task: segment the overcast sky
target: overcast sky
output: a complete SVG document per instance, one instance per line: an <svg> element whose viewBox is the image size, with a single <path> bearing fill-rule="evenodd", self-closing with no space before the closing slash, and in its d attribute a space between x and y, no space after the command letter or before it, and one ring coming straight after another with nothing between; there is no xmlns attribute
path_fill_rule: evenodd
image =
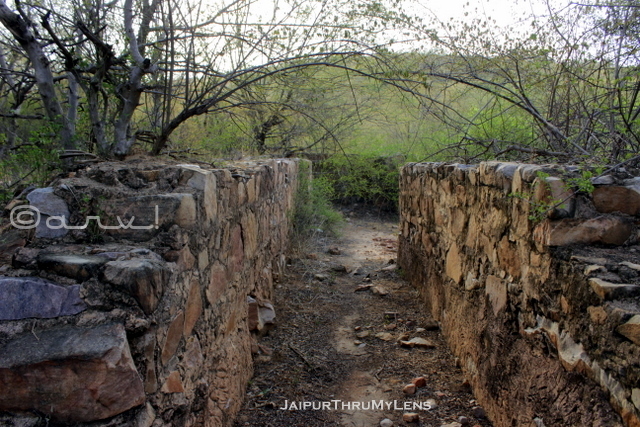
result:
<svg viewBox="0 0 640 427"><path fill-rule="evenodd" d="M504 26L521 22L524 16L529 16L532 11L538 14L546 14L547 10L542 0L429 0L416 0L427 12L432 12L441 21L445 22L452 18L457 19L465 19L465 12L467 20L472 17L491 18L495 20L499 26ZM568 2L567 0L549 0L554 7L560 7Z"/></svg>

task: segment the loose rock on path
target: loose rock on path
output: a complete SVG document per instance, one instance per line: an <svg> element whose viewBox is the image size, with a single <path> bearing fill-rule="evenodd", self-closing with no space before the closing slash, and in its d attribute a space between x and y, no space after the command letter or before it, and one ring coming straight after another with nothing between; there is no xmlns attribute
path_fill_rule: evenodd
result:
<svg viewBox="0 0 640 427"><path fill-rule="evenodd" d="M397 223L368 215L349 219L339 239L320 238L315 247L291 261L286 274L275 287L276 327L260 339L255 361L255 374L247 389L247 398L235 426L322 426L374 427L379 426L492 426L475 401L468 384L447 347L437 325L426 311L417 292L401 278L401 273L396 269Z"/></svg>

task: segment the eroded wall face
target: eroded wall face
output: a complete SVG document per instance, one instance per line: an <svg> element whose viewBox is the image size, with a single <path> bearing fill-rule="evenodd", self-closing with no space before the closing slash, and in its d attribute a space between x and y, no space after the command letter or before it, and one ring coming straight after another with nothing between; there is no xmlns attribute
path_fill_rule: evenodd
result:
<svg viewBox="0 0 640 427"><path fill-rule="evenodd" d="M273 321L273 284L283 272L289 233L289 222L298 180L298 161L286 159L243 164L231 168L211 170L197 166L155 163L105 163L83 170L14 202L12 206L27 205L40 216L37 228L24 225L15 214L16 227L9 228L3 243L3 263L0 273L0 423L37 426L48 420L75 426L102 419L95 426L229 426L242 403L246 385L252 374L251 348L256 346L253 332Z"/></svg>
<svg viewBox="0 0 640 427"><path fill-rule="evenodd" d="M597 178L594 192L574 194L567 186L572 178L585 180L579 171L519 164L490 162L474 166L451 164L407 164L401 173L399 264L413 285L420 290L427 308L440 323L454 354L458 357L476 395L496 426L593 426L640 425L640 333L638 220L640 212L640 179L615 176Z"/></svg>

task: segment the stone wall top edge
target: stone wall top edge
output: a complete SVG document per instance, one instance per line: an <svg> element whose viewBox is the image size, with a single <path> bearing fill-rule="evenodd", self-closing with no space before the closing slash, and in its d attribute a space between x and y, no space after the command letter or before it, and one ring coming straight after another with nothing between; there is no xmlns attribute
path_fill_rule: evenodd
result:
<svg viewBox="0 0 640 427"><path fill-rule="evenodd" d="M416 162L404 164L403 170L405 174L417 175L422 174L451 175L457 177L461 177L470 173L479 173L482 179L475 181L478 185L503 186L507 182L512 181L516 174L523 182L532 183L541 173L553 177L569 178L580 177L584 168L576 165L544 164L501 161L484 161L476 164L469 164L449 162ZM633 176L623 169L614 172L608 171L604 174L598 175L592 172L593 178L589 178L595 187L620 185L640 188L640 177ZM496 183L495 178L500 178L500 182Z"/></svg>

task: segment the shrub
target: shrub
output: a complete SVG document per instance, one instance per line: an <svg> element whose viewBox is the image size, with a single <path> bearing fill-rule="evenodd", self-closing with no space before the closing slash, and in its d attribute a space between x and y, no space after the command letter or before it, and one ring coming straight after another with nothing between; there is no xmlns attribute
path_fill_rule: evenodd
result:
<svg viewBox="0 0 640 427"><path fill-rule="evenodd" d="M342 204L361 203L369 204L388 211L396 212L399 194L399 169L406 159L402 156L385 157L361 155L349 155L345 156L334 156L318 163L316 167L316 180L325 180L332 189L330 193L332 201Z"/></svg>
<svg viewBox="0 0 640 427"><path fill-rule="evenodd" d="M299 165L299 179L292 221L293 229L292 241L300 247L306 244L315 236L326 233L336 235L342 222L342 215L332 207L331 201L333 189L329 182L323 178L313 179L310 171L311 163L307 161L301 161Z"/></svg>

